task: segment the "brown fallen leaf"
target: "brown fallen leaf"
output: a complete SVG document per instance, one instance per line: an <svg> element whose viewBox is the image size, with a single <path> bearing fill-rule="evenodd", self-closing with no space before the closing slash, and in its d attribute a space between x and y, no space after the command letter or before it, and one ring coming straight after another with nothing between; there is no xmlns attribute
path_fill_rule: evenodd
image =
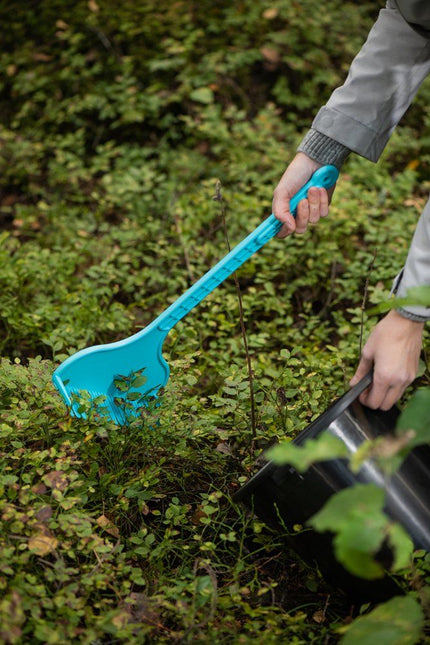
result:
<svg viewBox="0 0 430 645"><path fill-rule="evenodd" d="M117 538L119 537L119 529L113 524L109 518L104 515L101 515L100 517L96 519L96 522L98 526L99 526L108 533L113 536Z"/></svg>
<svg viewBox="0 0 430 645"><path fill-rule="evenodd" d="M33 60L37 61L38 62L49 62L51 61L53 57L50 55L46 54L42 52L35 52L33 55Z"/></svg>
<svg viewBox="0 0 430 645"><path fill-rule="evenodd" d="M53 489L63 491L67 488L68 484L68 479L63 471L51 471L45 475L42 479L47 486Z"/></svg>
<svg viewBox="0 0 430 645"><path fill-rule="evenodd" d="M231 447L228 443L224 442L222 442L216 445L216 451L220 452L220 453L228 455L232 455L232 451Z"/></svg>
<svg viewBox="0 0 430 645"><path fill-rule="evenodd" d="M46 505L42 507L34 514L36 518L39 522L43 523L50 519L52 517L53 511L52 507L50 505Z"/></svg>
<svg viewBox="0 0 430 645"><path fill-rule="evenodd" d="M281 57L279 51L271 47L261 47L260 51L265 60L269 62L269 63L276 64L279 62Z"/></svg>
<svg viewBox="0 0 430 645"><path fill-rule="evenodd" d="M313 618L312 616L313 621L319 624L324 622L325 620L325 614L323 610L319 610L315 612L314 611Z"/></svg>
<svg viewBox="0 0 430 645"><path fill-rule="evenodd" d="M55 24L58 29L64 30L68 29L69 25L64 21L60 19L58 19Z"/></svg>
<svg viewBox="0 0 430 645"><path fill-rule="evenodd" d="M38 495L42 495L46 493L48 489L46 485L42 483L39 483L33 486L32 485L31 491L36 494Z"/></svg>

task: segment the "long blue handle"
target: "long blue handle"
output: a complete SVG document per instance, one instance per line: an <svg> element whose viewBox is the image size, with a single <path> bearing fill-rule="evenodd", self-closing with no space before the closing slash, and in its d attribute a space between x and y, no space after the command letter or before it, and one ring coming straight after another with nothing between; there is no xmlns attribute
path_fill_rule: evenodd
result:
<svg viewBox="0 0 430 645"><path fill-rule="evenodd" d="M193 308L198 304L222 282L236 270L268 241L276 235L283 224L272 214L258 226L258 227L243 240L171 305L152 323L159 331L166 333ZM298 203L306 197L310 187L319 187L330 188L336 183L339 173L334 166L328 165L317 170L310 179L296 194L290 201L290 212L295 215Z"/></svg>

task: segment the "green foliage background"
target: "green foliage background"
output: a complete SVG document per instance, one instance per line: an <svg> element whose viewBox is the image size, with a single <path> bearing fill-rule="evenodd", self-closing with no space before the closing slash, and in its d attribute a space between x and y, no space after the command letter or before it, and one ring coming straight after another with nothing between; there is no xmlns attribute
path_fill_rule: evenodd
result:
<svg viewBox="0 0 430 645"><path fill-rule="evenodd" d="M3 32L0 71L0 392L1 414L0 439L1 536L0 549L0 637L6 643L121 642L274 642L303 643L336 642L350 609L340 595L331 594L313 570L305 569L259 521L232 505L231 495L255 470L255 458L269 441L299 432L345 389L358 359L364 287L368 278L368 302L375 305L388 296L392 278L401 267L427 190L430 85L426 82L377 166L356 157L349 160L338 184L329 219L303 237L272 241L240 270L239 279L254 376L257 436L252 438L249 389L234 281L228 280L172 331L164 350L173 372L161 406L124 430L104 422L71 420L49 381L56 364L81 347L123 338L143 327L228 251L219 204L212 199L221 181L230 244L238 242L270 212L272 191L314 114L342 79L377 13L376 2L219 1L165 0L134 2L42 0L28 5L12 0L0 7ZM376 318L364 320L365 334Z"/></svg>

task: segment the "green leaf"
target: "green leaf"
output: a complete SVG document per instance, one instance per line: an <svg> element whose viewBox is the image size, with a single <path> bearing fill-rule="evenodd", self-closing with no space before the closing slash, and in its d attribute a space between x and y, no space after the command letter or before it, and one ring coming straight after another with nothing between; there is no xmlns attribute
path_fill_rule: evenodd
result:
<svg viewBox="0 0 430 645"><path fill-rule="evenodd" d="M341 640L341 645L369 645L369 643L380 643L384 645L414 645L420 640L424 619L423 613L417 601L409 596L393 598L387 602L378 606L368 614L355 620Z"/></svg>
<svg viewBox="0 0 430 645"><path fill-rule="evenodd" d="M383 576L383 568L373 560L373 556L379 549L384 539L388 520L383 511L385 493L382 489L372 484L358 484L350 488L347 488L332 496L325 505L309 522L314 529L321 532L330 531L336 534L334 539L335 553L337 558L349 572L360 577L371 579Z"/></svg>
<svg viewBox="0 0 430 645"><path fill-rule="evenodd" d="M414 545L411 539L403 527L397 523L391 523L388 529L388 540L394 555L394 560L391 569L395 571L402 569L410 565L414 547Z"/></svg>
<svg viewBox="0 0 430 645"><path fill-rule="evenodd" d="M142 395L140 392L128 392L126 396L126 400L129 401L135 401L139 399Z"/></svg>
<svg viewBox="0 0 430 645"><path fill-rule="evenodd" d="M363 442L356 452L351 456L350 467L353 472L358 472L364 461L368 459L374 459L386 474L391 474L397 471L411 450L418 445L430 442L430 389L426 388L416 391L398 419L395 436L391 435L381 436L376 439Z"/></svg>
<svg viewBox="0 0 430 645"><path fill-rule="evenodd" d="M325 505L312 519L312 524L316 530L321 531L331 530L338 531L347 526L350 520L358 515L365 515L369 518L369 513L372 515L382 510L384 503L384 490L373 484L356 484L355 486L344 489L331 497Z"/></svg>
<svg viewBox="0 0 430 645"><path fill-rule="evenodd" d="M138 389L139 388L143 386L147 381L147 377L142 374L136 376L132 378L131 383L131 387Z"/></svg>
<svg viewBox="0 0 430 645"><path fill-rule="evenodd" d="M315 462L344 457L348 456L348 450L344 443L339 439L326 432L316 439L309 439L302 447L290 442L284 442L274 447L267 452L268 458L279 464L290 464L296 468L299 472L304 472Z"/></svg>
<svg viewBox="0 0 430 645"><path fill-rule="evenodd" d="M122 377L119 377L114 379L114 385L119 391L124 392L128 390L130 386L129 381Z"/></svg>
<svg viewBox="0 0 430 645"><path fill-rule="evenodd" d="M213 102L214 97L213 92L209 87L203 87L193 90L190 94L190 98L194 101L205 104L209 104Z"/></svg>
<svg viewBox="0 0 430 645"><path fill-rule="evenodd" d="M14 485L18 480L18 477L14 475L10 474L6 475L4 475L1 477L1 481L3 485L8 486Z"/></svg>
<svg viewBox="0 0 430 645"><path fill-rule="evenodd" d="M414 430L415 435L410 441L409 446L413 447L420 444L430 442L430 388L418 389L411 398L398 420L396 430L396 434L403 434L409 430Z"/></svg>
<svg viewBox="0 0 430 645"><path fill-rule="evenodd" d="M381 578L384 576L384 568L374 560L371 554L354 549L349 548L347 542L344 544L341 536L334 540L336 558L340 561L351 574L369 580Z"/></svg>
<svg viewBox="0 0 430 645"><path fill-rule="evenodd" d="M368 315L370 316L401 307L412 306L419 306L430 307L430 287L425 286L423 287L416 287L408 289L405 297L393 298L376 306L369 310Z"/></svg>

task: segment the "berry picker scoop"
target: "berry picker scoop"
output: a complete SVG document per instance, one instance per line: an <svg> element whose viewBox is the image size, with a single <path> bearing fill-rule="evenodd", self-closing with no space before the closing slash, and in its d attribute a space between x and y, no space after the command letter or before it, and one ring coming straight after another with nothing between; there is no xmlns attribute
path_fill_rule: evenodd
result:
<svg viewBox="0 0 430 645"><path fill-rule="evenodd" d="M272 214L144 329L128 338L115 342L86 348L67 358L54 372L52 381L75 417L86 416L78 400L85 392L101 415L108 416L119 425L125 424L128 415L136 416L140 408L148 403L148 397L155 397L159 389L167 383L170 369L162 354L163 343L170 329L267 242L279 232L282 223ZM305 198L310 187L331 188L337 181L338 171L333 165L319 168L291 200L290 209L295 216L298 203Z"/></svg>

